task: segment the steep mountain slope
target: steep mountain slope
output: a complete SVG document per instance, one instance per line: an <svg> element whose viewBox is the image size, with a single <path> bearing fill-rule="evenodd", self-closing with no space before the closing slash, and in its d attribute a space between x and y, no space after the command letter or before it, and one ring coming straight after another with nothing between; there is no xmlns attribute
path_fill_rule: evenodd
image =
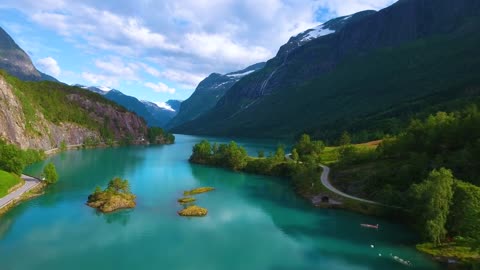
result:
<svg viewBox="0 0 480 270"><path fill-rule="evenodd" d="M143 119L112 102L95 93L76 87L54 82L24 82L3 72L0 72L0 137L23 148L50 149L58 147L63 142L74 145L92 142L116 142L144 143L147 136L147 127Z"/></svg>
<svg viewBox="0 0 480 270"><path fill-rule="evenodd" d="M172 130L181 133L241 136L292 137L307 131L317 136L331 138L336 136L345 129L358 134L371 134L395 131L403 118L408 118L411 114L424 112L433 106L452 106L479 95L480 79L477 75L480 69L480 57L478 46L480 39L480 2L472 0L403 0L379 12L369 11L333 20L314 30L309 31L291 39L263 69L242 79L232 87L209 113ZM334 31L324 26L340 20L345 22ZM313 31L317 34L302 43L294 42L303 39Z"/></svg>
<svg viewBox="0 0 480 270"><path fill-rule="evenodd" d="M182 102L180 109L177 115L167 126L167 128L174 128L186 122L194 119L201 115L215 106L216 104L231 87L242 78L264 67L265 63L262 62L248 67L242 70L225 74L223 75L217 73L213 73L203 80L199 84L190 98Z"/></svg>
<svg viewBox="0 0 480 270"><path fill-rule="evenodd" d="M156 104L151 102L145 101L141 101L134 97L123 94L122 92L117 90L108 88L91 87L79 86L83 88L102 95L106 98L117 103L121 105L129 110L134 112L141 117L144 118L148 125L154 127L163 127L176 115L176 111L160 107Z"/></svg>
<svg viewBox="0 0 480 270"><path fill-rule="evenodd" d="M33 64L30 58L0 26L0 69L6 70L10 74L19 78L23 80L36 81L46 80L51 81L58 81L52 77L37 70Z"/></svg>

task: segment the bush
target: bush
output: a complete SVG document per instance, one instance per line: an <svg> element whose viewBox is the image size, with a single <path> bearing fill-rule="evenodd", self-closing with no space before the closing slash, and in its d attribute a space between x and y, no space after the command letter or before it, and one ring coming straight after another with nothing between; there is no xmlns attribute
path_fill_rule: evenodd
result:
<svg viewBox="0 0 480 270"><path fill-rule="evenodd" d="M43 176L45 177L45 181L50 184L56 183L58 180L58 175L54 164L52 163L48 163L44 169L43 172Z"/></svg>

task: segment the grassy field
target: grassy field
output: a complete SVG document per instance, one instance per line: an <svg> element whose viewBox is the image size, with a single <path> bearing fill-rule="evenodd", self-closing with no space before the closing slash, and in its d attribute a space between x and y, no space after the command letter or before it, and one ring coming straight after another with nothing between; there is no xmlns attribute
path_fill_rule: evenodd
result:
<svg viewBox="0 0 480 270"><path fill-rule="evenodd" d="M323 164L328 166L329 165L333 164L339 161L339 148L341 147L328 146L330 147L325 147L325 148L321 155L321 160ZM378 141L373 141L365 143L359 144L354 144L353 146L359 150L369 150L377 148L377 147L381 142L381 140L376 140Z"/></svg>
<svg viewBox="0 0 480 270"><path fill-rule="evenodd" d="M5 196L8 194L8 190L21 182L21 178L20 178L17 176L4 171L0 170L0 198Z"/></svg>

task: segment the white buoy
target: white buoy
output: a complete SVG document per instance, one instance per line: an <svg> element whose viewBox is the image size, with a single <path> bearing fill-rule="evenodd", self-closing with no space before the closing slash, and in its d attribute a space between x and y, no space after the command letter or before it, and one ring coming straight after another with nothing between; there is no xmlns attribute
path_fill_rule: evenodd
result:
<svg viewBox="0 0 480 270"><path fill-rule="evenodd" d="M373 243L372 245L370 245L371 248L375 248L374 247Z"/></svg>

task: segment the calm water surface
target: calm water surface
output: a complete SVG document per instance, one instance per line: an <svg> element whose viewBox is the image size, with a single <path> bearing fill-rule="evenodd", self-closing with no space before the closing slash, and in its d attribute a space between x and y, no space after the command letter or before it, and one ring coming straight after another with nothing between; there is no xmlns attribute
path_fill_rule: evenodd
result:
<svg viewBox="0 0 480 270"><path fill-rule="evenodd" d="M177 135L177 144L169 146L139 147L74 151L63 153L49 159L55 163L60 176L60 182L47 190L45 195L25 203L0 218L0 270L42 269L57 270L62 269L183 269L187 270L246 269L403 269L410 268L393 261L390 254L412 261L414 269L437 269L437 265L413 249L412 245L416 240L415 236L403 227L373 218L342 211L315 209L292 192L285 180L231 172L225 170L189 164L187 160L194 144L202 139L198 137ZM137 208L106 215L100 214L85 205L86 198L97 185L105 187L108 180L116 176L128 179L137 198ZM213 186L218 190L197 196L198 205L209 209L208 217L200 218L181 218L175 213L182 207L176 202L184 190L201 186ZM262 148L267 152L274 149L278 142L262 141L240 141L252 155ZM359 223L380 223L382 228L378 231L360 228ZM43 164L37 164L27 169L30 174L39 175ZM220 142L228 140L215 139Z"/></svg>

